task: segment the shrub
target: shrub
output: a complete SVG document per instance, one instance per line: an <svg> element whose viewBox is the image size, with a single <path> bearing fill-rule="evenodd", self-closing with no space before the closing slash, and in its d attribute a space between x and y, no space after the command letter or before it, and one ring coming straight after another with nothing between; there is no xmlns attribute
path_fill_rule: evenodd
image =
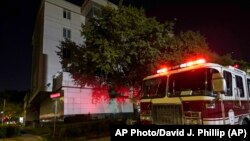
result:
<svg viewBox="0 0 250 141"><path fill-rule="evenodd" d="M108 120L93 120L95 121L91 121L79 123L75 123L65 124L57 126L57 130L56 134L57 139L61 140L77 138L82 137L89 138L93 138L108 135L110 130L109 127L109 126L112 122Z"/></svg>
<svg viewBox="0 0 250 141"><path fill-rule="evenodd" d="M0 137L2 138L6 138L7 136L7 138L16 136L20 135L20 126L16 125L0 125Z"/></svg>

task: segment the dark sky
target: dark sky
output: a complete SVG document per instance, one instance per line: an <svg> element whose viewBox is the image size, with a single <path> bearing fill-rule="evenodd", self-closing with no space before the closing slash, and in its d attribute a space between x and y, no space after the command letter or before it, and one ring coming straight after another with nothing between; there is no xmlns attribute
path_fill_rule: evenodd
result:
<svg viewBox="0 0 250 141"><path fill-rule="evenodd" d="M214 1L201 1L203 2L196 1L162 0L123 0L124 5L131 4L137 6L143 6L146 11L146 14L151 17L155 17L162 22L176 18L177 22L174 28L176 32L189 30L198 31L205 37L212 50L213 50L220 54L232 53L233 57L236 59L242 59L246 61L250 61L250 55L248 55L248 47L250 47L250 10L249 3L237 1L222 1L218 2ZM34 23L40 0L23 0L25 1L17 0L2 0L0 6L0 47L1 51L0 60L0 91L5 90L27 90L30 88L31 72L32 35ZM84 0L68 0L74 2L77 4L81 4ZM110 0L113 2L118 3L118 0Z"/></svg>
<svg viewBox="0 0 250 141"><path fill-rule="evenodd" d="M17 0L2 0L0 6L0 47L1 51L0 58L0 91L8 89L9 90L26 90L30 88L31 70L31 55L32 49L31 45L32 33L34 21L38 7L39 1L37 0L23 0L25 1Z"/></svg>

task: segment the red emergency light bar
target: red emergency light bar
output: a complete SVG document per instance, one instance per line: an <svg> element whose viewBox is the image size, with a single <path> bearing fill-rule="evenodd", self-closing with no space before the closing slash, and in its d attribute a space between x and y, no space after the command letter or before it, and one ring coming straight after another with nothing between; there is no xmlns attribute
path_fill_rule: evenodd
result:
<svg viewBox="0 0 250 141"><path fill-rule="evenodd" d="M197 60L188 62L180 65L180 68L187 67L195 65L202 64L206 62L205 59L199 59Z"/></svg>
<svg viewBox="0 0 250 141"><path fill-rule="evenodd" d="M162 73L167 72L167 68L164 68L157 70L157 73Z"/></svg>
<svg viewBox="0 0 250 141"><path fill-rule="evenodd" d="M58 98L62 95L59 93L54 93L50 95L50 97L51 99Z"/></svg>
<svg viewBox="0 0 250 141"><path fill-rule="evenodd" d="M170 68L170 70L178 69L181 68L188 67L196 65L205 63L206 62L205 59L197 59L199 60L192 61L185 63L184 63L180 65L175 66ZM163 68L158 70L157 69L157 73L163 73L168 71L168 69L167 68Z"/></svg>

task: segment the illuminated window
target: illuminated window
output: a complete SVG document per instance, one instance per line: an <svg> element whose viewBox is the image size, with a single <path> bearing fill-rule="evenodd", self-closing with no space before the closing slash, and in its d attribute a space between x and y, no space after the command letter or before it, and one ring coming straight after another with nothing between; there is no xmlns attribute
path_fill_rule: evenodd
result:
<svg viewBox="0 0 250 141"><path fill-rule="evenodd" d="M63 9L63 18L67 19L71 19L71 12L69 10L65 9Z"/></svg>

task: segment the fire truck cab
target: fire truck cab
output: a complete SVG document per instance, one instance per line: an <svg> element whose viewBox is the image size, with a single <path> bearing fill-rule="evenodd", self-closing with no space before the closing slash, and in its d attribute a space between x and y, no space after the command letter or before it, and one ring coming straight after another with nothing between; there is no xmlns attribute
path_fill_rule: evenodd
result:
<svg viewBox="0 0 250 141"><path fill-rule="evenodd" d="M157 74L148 76L143 79L140 103L140 122L143 124L172 125L192 125L197 124L202 125L219 125L250 124L250 103L249 99L250 95L250 77L246 72L231 66L224 66L213 63L208 63L203 59L199 59L194 61L193 61L169 68L164 68L157 71Z"/></svg>

